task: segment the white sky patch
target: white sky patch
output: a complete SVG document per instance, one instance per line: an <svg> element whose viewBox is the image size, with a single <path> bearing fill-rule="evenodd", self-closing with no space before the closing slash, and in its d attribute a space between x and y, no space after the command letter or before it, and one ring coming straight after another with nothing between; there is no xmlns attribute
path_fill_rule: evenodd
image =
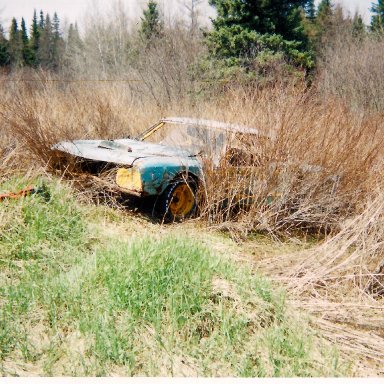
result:
<svg viewBox="0 0 384 384"><path fill-rule="evenodd" d="M362 16L365 23L365 24L369 25L371 20L371 15L370 10L372 1L373 2L377 2L377 0L333 0L332 2L335 4L340 4L346 12L346 16L348 14L352 17L353 17L356 11ZM317 6L320 1L321 0L317 0L315 2Z"/></svg>
<svg viewBox="0 0 384 384"><path fill-rule="evenodd" d="M93 0L0 0L0 22L6 31L8 31L12 17L16 17L20 25L21 17L24 17L28 28L30 27L34 9L39 13L41 9L52 16L56 11L63 25L77 21L81 24L82 20L86 18L87 14L93 11L95 6ZM164 16L167 22L179 16L186 18L188 12L183 3L190 4L192 0L158 0L164 11ZM340 3L349 14L353 16L356 10L362 15L365 23L369 25L371 15L369 10L371 6L371 2L377 0L334 0L335 3ZM141 15L144 8L148 0L120 0L127 12L133 20L137 20ZM208 4L208 0L204 0L199 7L200 18L200 22L205 25L209 24L209 17L214 17L214 11ZM109 0L98 0L100 11L104 8L110 8L113 1ZM316 0L317 5L320 0Z"/></svg>
<svg viewBox="0 0 384 384"><path fill-rule="evenodd" d="M7 32L10 26L11 20L14 16L20 25L20 23L23 16L28 27L31 25L34 9L39 13L41 9L45 14L49 13L51 18L56 11L62 23L68 24L77 21L80 25L82 20L86 18L87 14L94 12L96 5L102 14L105 9L108 11L118 1L98 0L14 0L10 1L6 0L0 0L0 22ZM165 19L168 21L180 16L187 18L188 11L183 4L191 3L191 0L157 0L162 8ZM137 20L142 14L142 12L147 3L147 0L120 0L122 5L132 20ZM209 17L214 16L214 11L208 4L208 0L204 0L198 7L199 17L201 23L205 25L209 24Z"/></svg>

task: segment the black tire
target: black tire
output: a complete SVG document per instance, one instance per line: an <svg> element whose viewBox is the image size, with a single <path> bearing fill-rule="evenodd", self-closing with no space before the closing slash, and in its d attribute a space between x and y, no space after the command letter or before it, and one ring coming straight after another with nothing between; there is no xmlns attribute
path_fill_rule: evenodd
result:
<svg viewBox="0 0 384 384"><path fill-rule="evenodd" d="M196 196L197 186L196 182L192 179L188 179L186 180L181 178L172 182L164 191L160 197L158 203L158 211L163 222L179 222L191 217L196 212L197 206Z"/></svg>

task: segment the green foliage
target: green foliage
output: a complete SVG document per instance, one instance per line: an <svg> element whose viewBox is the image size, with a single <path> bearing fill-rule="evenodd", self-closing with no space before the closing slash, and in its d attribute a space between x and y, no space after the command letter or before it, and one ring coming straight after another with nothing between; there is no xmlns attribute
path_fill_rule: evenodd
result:
<svg viewBox="0 0 384 384"><path fill-rule="evenodd" d="M40 12L39 27L41 31L44 30L45 26L45 19L43 11L41 10Z"/></svg>
<svg viewBox="0 0 384 384"><path fill-rule="evenodd" d="M248 30L254 30L262 34L269 33L273 33L281 35L284 39L304 41L306 37L302 35L299 28L300 21L297 17L297 10L301 7L306 7L307 0L295 0L291 1L287 0L267 0L262 2L235 0L211 0L210 4L216 8L217 12L217 17L213 22L214 28L217 29L234 25L239 25Z"/></svg>
<svg viewBox="0 0 384 384"><path fill-rule="evenodd" d="M35 9L34 12L31 28L30 47L31 47L33 62L32 61L32 66L37 66L39 62L38 61L38 51L40 43L40 39L41 31L38 23L36 11Z"/></svg>
<svg viewBox="0 0 384 384"><path fill-rule="evenodd" d="M55 257L55 248L60 244L77 246L85 231L78 209L67 191L61 188L52 186L46 193L32 195L20 200L4 200L0 206L0 215L2 219L0 226L0 253L3 259L16 260L41 259L48 257ZM11 180L11 184L2 185L0 189L4 191L14 188L19 189L23 185ZM37 180L36 185L43 184ZM52 195L48 202L48 194Z"/></svg>
<svg viewBox="0 0 384 384"><path fill-rule="evenodd" d="M31 48L29 39L27 33L25 22L24 18L22 18L21 27L21 32L22 48L23 64L28 66L32 65L34 61L34 57L33 52Z"/></svg>
<svg viewBox="0 0 384 384"><path fill-rule="evenodd" d="M309 0L306 5L305 7L305 11L306 15L307 16L309 20L313 21L315 19L316 15L316 9L314 0Z"/></svg>
<svg viewBox="0 0 384 384"><path fill-rule="evenodd" d="M140 32L144 39L148 41L152 40L153 38L157 38L161 36L163 28L163 24L160 16L159 7L156 1L150 0L148 3L147 8L143 12L143 16L141 19L141 25Z"/></svg>
<svg viewBox="0 0 384 384"><path fill-rule="evenodd" d="M9 50L10 60L13 66L15 67L19 67L23 65L23 56L22 51L23 49L22 44L22 40L20 31L18 27L18 24L15 18L13 18L11 24L11 26L9 34Z"/></svg>
<svg viewBox="0 0 384 384"><path fill-rule="evenodd" d="M362 18L360 14L355 13L352 23L352 36L355 38L360 40L365 36L366 32L366 28L365 26Z"/></svg>
<svg viewBox="0 0 384 384"><path fill-rule="evenodd" d="M217 9L217 17L213 22L214 30L207 34L207 43L211 54L220 59L246 59L248 66L252 66L252 62L261 55L265 57L276 55L282 56L286 62L298 67L309 69L313 67L313 61L308 48L308 43L303 24L302 7L307 6L307 1L268 1L262 2L231 0L211 0L210 4Z"/></svg>
<svg viewBox="0 0 384 384"><path fill-rule="evenodd" d="M101 255L99 262L102 266L96 278L98 282L107 287L111 300L117 307L128 310L131 318L137 321L147 321L157 328L161 326L165 316L170 316L175 327L180 329L189 317L202 310L203 303L209 290L210 282L213 272L207 257L208 253L206 249L195 246L191 247L189 243L184 241L176 241L172 238L156 242L146 240L137 242L131 246L127 255L125 248L115 248Z"/></svg>
<svg viewBox="0 0 384 384"><path fill-rule="evenodd" d="M35 10L34 13L29 38L24 19L22 17L20 30L16 18L12 19L9 35L9 42L5 36L2 28L0 25L0 66L4 66L11 65L15 68L26 66L36 67L40 66L44 68L57 71L60 67L64 53L65 47L64 40L61 35L59 18L55 12L53 22L48 13L45 18L41 10L39 22Z"/></svg>
<svg viewBox="0 0 384 384"><path fill-rule="evenodd" d="M373 15L371 19L371 30L374 32L382 34L384 33L384 1L382 0L377 0L377 4L373 3L372 4L371 11Z"/></svg>
<svg viewBox="0 0 384 384"><path fill-rule="evenodd" d="M313 65L310 55L300 50L301 43L297 41L292 41L284 40L282 36L277 34L261 34L252 30L247 30L238 25L233 26L213 31L208 37L208 46L215 57L226 59L234 58L239 60L235 63L240 63L241 58L254 58L258 62L262 62L268 56L273 57L277 54L280 58L282 54L288 63L291 63L300 67L309 68ZM244 60L250 65L252 65L252 60ZM216 43L220 40L220 44Z"/></svg>
<svg viewBox="0 0 384 384"><path fill-rule="evenodd" d="M0 282L1 309L0 316L0 360L22 358L27 362L43 364L42 374L57 374L56 368L61 366L60 356L64 356L67 375L106 375L117 370L127 375L169 375L180 374L180 356L194 368L192 375L269 376L306 376L335 372L329 367L318 369L312 359L311 334L306 324L298 321L286 307L284 293L262 278L235 264L212 255L208 249L194 240L181 236L146 237L125 242L111 237L104 246L98 241L88 242L86 221L105 220L104 214L100 217L79 207L66 189L51 183L48 188L50 195L49 201L40 196L30 196L20 200L3 201L0 207L1 226L0 251L1 259L0 274L9 276ZM14 180L0 186L2 190L16 189L24 184ZM69 340L78 340L83 346L79 351ZM39 332L43 334L41 343L37 342Z"/></svg>
<svg viewBox="0 0 384 384"><path fill-rule="evenodd" d="M47 14L44 22L44 26L41 33L38 55L39 61L42 66L48 69L52 67L52 65L54 58L54 39L53 30L49 14Z"/></svg>
<svg viewBox="0 0 384 384"><path fill-rule="evenodd" d="M5 66L9 64L10 62L9 47L9 43L5 37L4 30L0 23L0 66Z"/></svg>

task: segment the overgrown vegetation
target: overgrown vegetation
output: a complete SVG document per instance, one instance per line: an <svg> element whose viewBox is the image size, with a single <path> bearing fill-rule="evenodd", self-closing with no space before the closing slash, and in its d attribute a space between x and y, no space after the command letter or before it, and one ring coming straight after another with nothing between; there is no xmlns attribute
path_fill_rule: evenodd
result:
<svg viewBox="0 0 384 384"><path fill-rule="evenodd" d="M362 375L383 375L383 246L383 71L382 2L378 0L370 28L364 25L360 16L346 17L341 8L325 0L316 9L312 2L295 2L291 14L280 15L273 6L284 2L264 2L266 9L256 9L256 15L268 15L271 24L261 26L235 1L212 1L220 12L213 30L200 31L197 24L196 0L191 2L191 23L165 23L157 3L151 1L138 27L131 29L127 15L120 2L103 15L95 9L81 36L73 25L59 39L66 45L58 64L7 62L1 77L0 102L0 192L16 190L23 185L15 177L50 172L63 180L69 177L75 184L79 201L106 193L105 185L73 172L69 167L56 174L51 166L57 159L50 146L63 139L127 137L141 131L163 116L174 115L207 118L256 127L272 139L243 142L248 157L246 166L225 161L216 168L207 158L198 225L225 232L238 242L229 261L217 257L216 253L181 235L172 225L160 231L177 232L169 237L158 234L125 242L120 238L133 235L131 218L94 206L81 207L62 183L50 182L51 200L34 195L18 201L3 200L0 204L1 311L1 358L4 375L20 372L14 361L41 374L62 374L295 376L351 374ZM129 229L110 238L95 232L95 222L107 223L112 215L122 226L127 220ZM353 360L350 371L345 366L332 368L335 344L343 362ZM253 201L245 210L238 197L250 186L253 190ZM0 60L6 57L11 39L0 31ZM25 38L25 25L14 37L30 48L37 40ZM310 315L309 322L298 320L291 308L298 308ZM228 247L221 236L210 247ZM289 35L292 24L303 39ZM267 274L275 283L262 279L255 271ZM260 234L268 235L272 244L265 245ZM273 32L273 23L279 26L279 34ZM287 293L276 288L283 285Z"/></svg>
<svg viewBox="0 0 384 384"><path fill-rule="evenodd" d="M48 202L38 196L3 202L0 206L1 227L0 251L3 256L1 266L1 315L0 356L2 373L8 375L20 373L13 361L35 366L38 374L103 375L114 372L127 375L310 376L342 372L332 364L333 352L322 346L319 355L313 344L315 336L306 322L300 319L286 306L284 292L276 289L265 279L238 268L231 261L215 256L204 245L196 245L192 237L169 235L142 239L118 240L116 235L109 238L100 234L90 242L88 238L90 217L98 222L105 217L97 210L87 214L88 208L77 205L67 190L50 182L47 187L52 197ZM1 185L2 189L18 187L16 182Z"/></svg>

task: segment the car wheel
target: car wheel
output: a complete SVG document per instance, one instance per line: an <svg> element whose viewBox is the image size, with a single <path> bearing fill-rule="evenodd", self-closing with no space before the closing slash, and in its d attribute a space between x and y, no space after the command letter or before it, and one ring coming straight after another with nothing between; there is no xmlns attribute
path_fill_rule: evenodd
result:
<svg viewBox="0 0 384 384"><path fill-rule="evenodd" d="M182 179L178 179L171 183L162 194L160 198L160 202L159 206L161 215L164 222L181 221L192 216L195 212L197 207L196 200L196 194L197 186L195 181L190 179L186 180Z"/></svg>

